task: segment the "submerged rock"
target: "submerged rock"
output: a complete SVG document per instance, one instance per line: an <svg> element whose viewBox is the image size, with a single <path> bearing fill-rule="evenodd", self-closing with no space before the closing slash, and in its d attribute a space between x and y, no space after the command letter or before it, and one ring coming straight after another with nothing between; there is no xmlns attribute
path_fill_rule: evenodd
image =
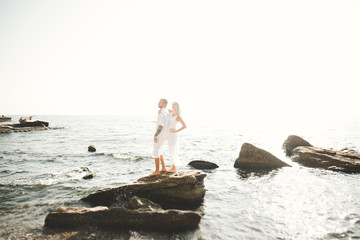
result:
<svg viewBox="0 0 360 240"><path fill-rule="evenodd" d="M83 176L83 179L88 180L86 179L91 179L96 175L87 167L81 167L81 169L83 172L87 172L87 174Z"/></svg>
<svg viewBox="0 0 360 240"><path fill-rule="evenodd" d="M206 191L204 185L204 179L207 175L201 171L180 171L176 173L162 173L156 176L149 176L141 178L134 183L116 188L112 188L98 191L82 199L82 200L90 203L93 205L111 206L123 201L128 201L131 197L136 196L146 198L154 202L159 204L164 208L190 209L194 209L200 206L203 200Z"/></svg>
<svg viewBox="0 0 360 240"><path fill-rule="evenodd" d="M208 161L203 161L200 160L196 161L192 161L187 165L189 165L194 168L202 170L203 169L214 169L220 167L216 164Z"/></svg>
<svg viewBox="0 0 360 240"><path fill-rule="evenodd" d="M297 147L302 146L312 146L311 144L302 138L298 136L294 135L290 135L285 141L282 146L286 154L286 156L290 156L293 154L293 150Z"/></svg>
<svg viewBox="0 0 360 240"><path fill-rule="evenodd" d="M91 152L96 152L96 149L94 145L91 145L88 147L88 151Z"/></svg>
<svg viewBox="0 0 360 240"><path fill-rule="evenodd" d="M91 172L92 173L87 173L84 177L83 175L83 179L87 180L90 179L94 178L95 174Z"/></svg>
<svg viewBox="0 0 360 240"><path fill-rule="evenodd" d="M291 166L286 163L282 161L270 153L262 149L258 148L253 145L248 143L244 143L241 148L241 150L239 156L236 160L234 167L244 169L254 170L261 169L267 169L278 168L287 166Z"/></svg>
<svg viewBox="0 0 360 240"><path fill-rule="evenodd" d="M159 231L183 231L197 228L201 219L201 215L198 213L193 211L171 210L164 210L159 207L156 209L151 208L156 204L146 199L139 199L139 198L132 201L142 201L143 204L133 209L122 207L115 207L110 209L102 206L93 208L78 207L60 208L57 209L48 214L45 220L45 226L50 227L73 227L94 226L118 229L133 229Z"/></svg>
<svg viewBox="0 0 360 240"><path fill-rule="evenodd" d="M348 173L360 173L360 153L353 150L346 149L342 151L337 151L308 146L301 146L294 149L292 159L293 160L307 167L320 168Z"/></svg>

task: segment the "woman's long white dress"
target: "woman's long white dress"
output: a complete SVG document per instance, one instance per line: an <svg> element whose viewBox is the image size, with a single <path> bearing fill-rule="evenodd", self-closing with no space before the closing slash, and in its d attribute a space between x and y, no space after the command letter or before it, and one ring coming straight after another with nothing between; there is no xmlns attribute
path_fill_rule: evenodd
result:
<svg viewBox="0 0 360 240"><path fill-rule="evenodd" d="M180 164L178 154L179 150L178 142L179 144L178 134L169 131L168 138L169 151L170 155L170 162L176 166ZM176 120L177 116L178 115L173 116L171 115L169 123L169 129L176 129L176 125L178 121Z"/></svg>

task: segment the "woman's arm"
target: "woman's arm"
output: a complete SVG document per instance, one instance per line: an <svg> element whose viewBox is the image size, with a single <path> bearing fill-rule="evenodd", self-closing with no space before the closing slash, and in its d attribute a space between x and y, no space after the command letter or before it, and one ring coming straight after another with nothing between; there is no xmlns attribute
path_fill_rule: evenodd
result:
<svg viewBox="0 0 360 240"><path fill-rule="evenodd" d="M187 127L183 119L179 116L178 115L177 119L182 125L182 127L177 130L175 130L176 133L181 131Z"/></svg>

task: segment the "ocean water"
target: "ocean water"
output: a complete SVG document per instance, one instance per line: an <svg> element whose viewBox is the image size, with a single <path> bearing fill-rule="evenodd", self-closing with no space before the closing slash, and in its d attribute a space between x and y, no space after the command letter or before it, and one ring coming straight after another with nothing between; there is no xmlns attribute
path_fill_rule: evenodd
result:
<svg viewBox="0 0 360 240"><path fill-rule="evenodd" d="M180 159L183 164L178 170L191 170L186 164L193 160L204 160L211 161L219 165L219 169L208 171L205 179L206 193L203 205L203 216L198 230L179 233L164 233L137 231L125 231L102 235L102 239L127 239L131 236L136 239L360 239L360 175L339 173L317 169L306 168L286 158L280 147L289 134L295 134L303 137L315 146L338 149L345 147L360 151L360 118L337 119L311 119L295 124L289 120L264 124L260 121L255 121L226 123L206 120L187 120L188 128L180 133ZM50 122L50 126L62 126L66 129L6 134L0 135L0 239L60 239L59 235L49 233L43 228L45 217L52 209L62 206L77 206L80 199L97 190L127 184L153 172L152 143L156 117L124 116L38 116L39 119ZM270 152L292 166L268 172L247 173L233 167L243 142L251 143ZM97 175L91 180L81 179L85 174L80 167L87 167ZM98 149L96 153L87 153L87 147L92 144Z"/></svg>

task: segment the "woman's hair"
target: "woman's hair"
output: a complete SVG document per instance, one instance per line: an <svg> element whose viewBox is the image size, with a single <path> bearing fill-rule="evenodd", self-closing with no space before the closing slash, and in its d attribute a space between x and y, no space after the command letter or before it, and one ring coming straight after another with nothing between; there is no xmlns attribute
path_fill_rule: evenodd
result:
<svg viewBox="0 0 360 240"><path fill-rule="evenodd" d="M175 110L177 116L180 116L181 112L179 105L177 102L173 102L172 105L174 106L174 110Z"/></svg>

